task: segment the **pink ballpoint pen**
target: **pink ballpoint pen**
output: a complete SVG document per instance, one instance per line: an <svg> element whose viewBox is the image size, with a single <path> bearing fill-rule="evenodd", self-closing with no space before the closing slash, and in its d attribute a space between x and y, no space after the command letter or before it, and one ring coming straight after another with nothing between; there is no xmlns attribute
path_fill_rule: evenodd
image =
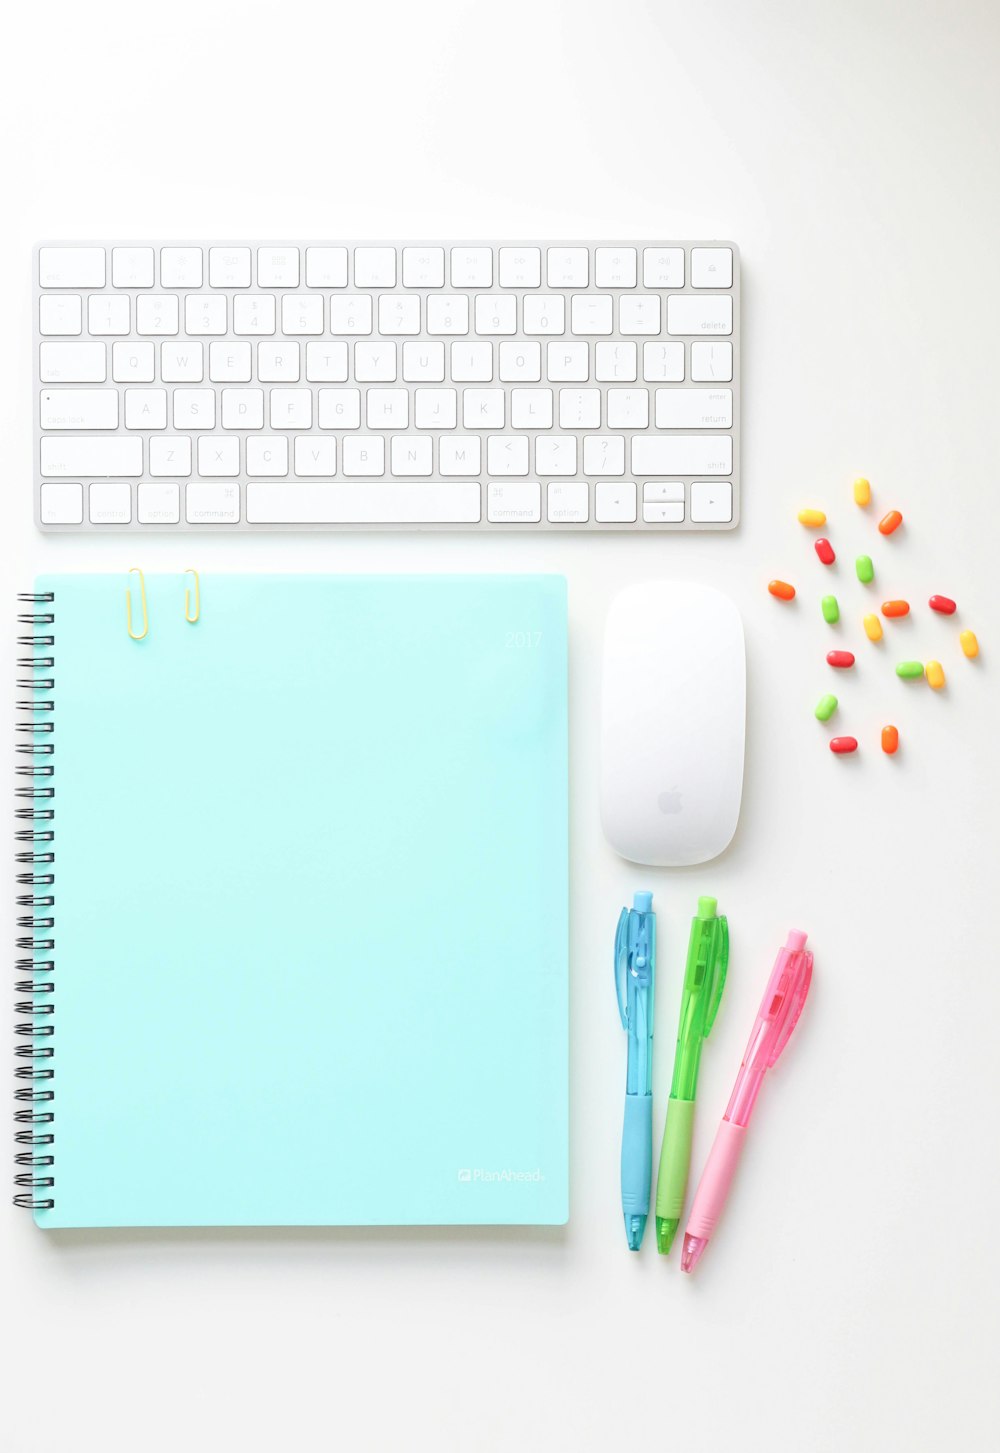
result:
<svg viewBox="0 0 1000 1453"><path fill-rule="evenodd" d="M775 962L725 1115L720 1126L693 1202L685 1234L681 1264L682 1271L691 1272L703 1254L723 1208L744 1144L749 1122L766 1070L773 1066L788 1041L804 1005L812 978L813 954L805 949L807 934L791 930Z"/></svg>

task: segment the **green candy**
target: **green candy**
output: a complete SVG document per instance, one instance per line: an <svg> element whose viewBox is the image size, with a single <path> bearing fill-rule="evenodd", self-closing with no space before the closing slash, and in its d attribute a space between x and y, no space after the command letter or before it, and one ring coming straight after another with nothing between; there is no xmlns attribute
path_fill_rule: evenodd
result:
<svg viewBox="0 0 1000 1453"><path fill-rule="evenodd" d="M839 621L840 616L839 607L836 597L832 595L827 595L822 598L821 607L824 620L828 623L833 624Z"/></svg>
<svg viewBox="0 0 1000 1453"><path fill-rule="evenodd" d="M874 570L873 563L870 557L866 555L860 555L856 561L856 571L858 580L862 583L867 584L871 583L874 578Z"/></svg>
<svg viewBox="0 0 1000 1453"><path fill-rule="evenodd" d="M904 679L915 679L922 678L924 674L924 667L922 663L917 661L903 661L896 665L896 675Z"/></svg>
<svg viewBox="0 0 1000 1453"><path fill-rule="evenodd" d="M831 694L826 694L820 700L815 709L815 716L818 720L826 722L838 707L838 698Z"/></svg>

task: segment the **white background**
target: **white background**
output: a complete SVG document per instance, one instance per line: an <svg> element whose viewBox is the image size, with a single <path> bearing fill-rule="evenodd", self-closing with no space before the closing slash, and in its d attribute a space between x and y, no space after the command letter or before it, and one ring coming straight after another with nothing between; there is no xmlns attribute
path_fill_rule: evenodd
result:
<svg viewBox="0 0 1000 1453"><path fill-rule="evenodd" d="M13 1208L2 1216L5 1414L13 1453L189 1449L609 1448L647 1441L688 1450L985 1450L996 1436L998 975L996 947L997 472L1000 17L993 0L661 3L480 3L72 5L51 0L8 17L3 95L2 369L2 575L8 604L36 569L551 570L569 577L572 642L572 1222L562 1231L41 1232ZM736 238L744 262L744 525L731 537L399 536L40 538L30 520L29 249L38 237ZM620 904L648 884L661 913L656 1132L666 1102L688 918L699 892L716 892L733 925L730 982L703 1064L695 1153L697 1172L723 1110L773 955L790 925L807 928L817 958L813 993L788 1050L765 1088L726 1217L694 1278L655 1256L651 1223L641 1255L626 1253L616 1185L625 1048L612 994L611 941ZM635 871L603 844L598 813L599 646L608 600L629 579L656 576L718 583L734 594L748 630L749 728L744 815L734 845L719 862L689 872ZM857 759L835 760L811 711L832 677L823 655L836 640L859 653L835 723L862 741ZM819 595L831 585L794 513L807 503L828 509L844 622L833 632L819 618ZM916 608L876 649L860 633L864 601L901 594ZM896 680L896 659L937 655L949 675L945 693ZM856 510L849 485L857 471L872 477L876 507ZM850 567L862 549L874 556L878 582L866 594ZM925 609L934 590L957 597L962 615L950 622ZM874 521L890 505L905 512L904 530L883 542ZM980 661L962 659L956 634L966 624L980 632ZM765 592L775 574L800 586L790 609ZM303 688L288 745L308 739L308 693ZM884 721L901 728L898 760L878 751Z"/></svg>

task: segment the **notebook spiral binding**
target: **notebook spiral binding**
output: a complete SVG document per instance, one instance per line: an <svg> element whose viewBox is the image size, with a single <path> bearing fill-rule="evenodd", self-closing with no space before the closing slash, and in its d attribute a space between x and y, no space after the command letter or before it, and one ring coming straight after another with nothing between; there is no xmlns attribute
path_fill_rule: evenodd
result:
<svg viewBox="0 0 1000 1453"><path fill-rule="evenodd" d="M54 1207L53 1057L54 1053L54 794L53 779L54 681L54 592L19 594L18 601L32 608L18 614L18 624L31 632L17 635L18 647L31 653L18 656L18 690L26 695L16 698L16 815L18 935L15 1072L16 1174L14 1204L28 1210L45 1210Z"/></svg>

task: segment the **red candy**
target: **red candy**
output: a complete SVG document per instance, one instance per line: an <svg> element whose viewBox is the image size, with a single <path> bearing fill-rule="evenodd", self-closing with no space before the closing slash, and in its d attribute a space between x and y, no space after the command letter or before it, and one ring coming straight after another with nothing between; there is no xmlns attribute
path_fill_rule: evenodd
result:
<svg viewBox="0 0 1000 1453"><path fill-rule="evenodd" d="M942 595L933 595L929 600L929 605L931 609L939 613L950 615L954 614L957 608L955 601Z"/></svg>
<svg viewBox="0 0 1000 1453"><path fill-rule="evenodd" d="M857 739L848 736L831 738L829 745L830 750L836 754L849 754L855 752L858 747Z"/></svg>
<svg viewBox="0 0 1000 1453"><path fill-rule="evenodd" d="M826 657L828 664L837 668L849 668L853 666L855 662L855 657L853 653L843 650L831 650Z"/></svg>
<svg viewBox="0 0 1000 1453"><path fill-rule="evenodd" d="M828 539L821 537L815 541L814 547L817 554L822 563L826 565L832 565L836 558L835 552Z"/></svg>

